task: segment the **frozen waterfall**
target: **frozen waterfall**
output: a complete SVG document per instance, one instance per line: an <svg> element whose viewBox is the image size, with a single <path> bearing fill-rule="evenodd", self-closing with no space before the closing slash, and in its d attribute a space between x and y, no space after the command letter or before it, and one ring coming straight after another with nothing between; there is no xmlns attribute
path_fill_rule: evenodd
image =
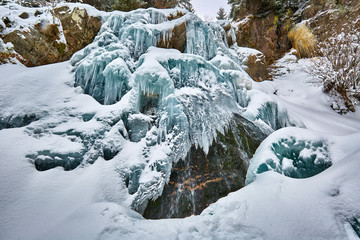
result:
<svg viewBox="0 0 360 240"><path fill-rule="evenodd" d="M253 81L244 70L241 49L234 45L229 48L225 31L220 23L205 23L195 15L180 9L161 10L153 9L145 9L128 12L114 12L107 16L98 35L92 44L73 55L71 61L75 74L75 86L81 87L85 93L90 95L101 104L114 105L118 109L109 117L94 115L90 121L101 122L101 126L91 137L75 131L60 131L59 134L71 134L84 143L83 152L71 156L62 156L42 151L29 157L34 160L40 170L46 170L60 164L70 170L81 164L92 163L99 157L106 159L121 158L121 154L136 146L136 161L124 160L123 166L119 169L129 193L133 198L132 207L140 212L144 210L149 199L155 199L161 195L164 185L169 181L172 165L181 159L185 159L191 147L201 148L207 154L211 145L219 133L224 134L235 114L239 114L252 121L265 133L269 133L279 128L292 125L287 116L286 111L279 110L276 101L269 99L258 104L259 93L250 89ZM53 161L51 156L60 156L61 160Z"/></svg>

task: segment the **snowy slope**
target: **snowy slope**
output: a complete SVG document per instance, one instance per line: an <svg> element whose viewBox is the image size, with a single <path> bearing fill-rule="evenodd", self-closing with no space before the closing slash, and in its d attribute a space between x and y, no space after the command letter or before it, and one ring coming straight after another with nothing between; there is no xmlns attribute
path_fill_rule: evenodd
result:
<svg viewBox="0 0 360 240"><path fill-rule="evenodd" d="M297 115L302 121L306 122L309 130L298 130L294 128L287 128L277 131L266 140L259 149L266 149L267 145L282 137L293 136L312 138L319 137L328 139L333 164L329 169L311 178L303 179L294 179L272 172L260 174L253 183L210 206L202 215L185 219L152 221L146 220L122 204L125 189L118 188L122 185L115 182L119 175L115 170L122 160L110 161L99 160L86 168L78 168L69 172L56 168L50 171L38 172L23 156L45 146L62 151L71 151L78 147L65 138L57 136L35 139L31 136L30 128L42 124L37 122L28 127L0 130L1 157L1 211L3 216L0 220L1 239L113 239L126 237L130 239L144 238L149 239L293 239L357 239L350 224L360 213L359 203L360 199L359 179L360 162L358 158L360 149L359 138L360 122L353 116L341 116L333 112L326 102L326 98L317 87L305 82L312 79L300 70L298 64L292 64L290 73L285 75L271 83L277 90L278 98L286 101L289 112ZM67 83L72 79L67 62L31 69L10 65L4 65L0 67L2 75L2 110L6 112L13 108L23 111L27 109L42 113L53 111L59 113L57 121L61 121L62 111L72 111L74 115L91 112L116 110L116 105L102 106L89 96L82 93ZM259 89L270 89L267 82L257 84ZM91 130L93 124L89 123L79 127ZM51 77L53 72L58 72L57 77ZM314 114L313 118L308 118L309 112ZM321 120L324 124L317 124Z"/></svg>
<svg viewBox="0 0 360 240"><path fill-rule="evenodd" d="M192 54L183 54L176 50L165 50L149 46L138 62L131 58L136 69L132 69L128 92L112 105L102 105L78 86L74 87L78 66L90 67L94 57L109 50L98 46L102 39L100 34L98 41L76 55L73 61L83 61L74 67L68 62L32 68L15 65L0 65L0 98L1 120L6 121L18 116L35 115L24 127L0 129L0 239L351 239L357 239L360 227L360 180L359 141L360 123L358 114L339 115L331 110L329 100L303 69L307 62L303 60L297 63L290 54L277 63L284 73L272 82L254 83L243 71L240 64L222 42L212 42L220 51L212 52L213 58L209 57L209 52L198 52L195 46L191 51L203 57ZM161 141L147 149L147 139L143 138L139 142L129 141L123 121L118 118L125 112L130 112L136 121L151 122L153 118L134 110L134 105L138 104L138 95L144 92L149 96L157 92L164 102L164 112L158 115L166 120L170 113L178 119L189 119L189 123L200 128L187 129L185 125L176 125L188 130L193 142L206 149L214 136L207 129L225 129L227 118L235 111L257 124L264 132L272 133L260 146L250 164L247 186L209 206L201 215L183 219L147 220L131 209L137 196L156 196L162 190L161 185L166 183L165 175L169 170L155 171L150 168L160 162L167 169L175 158L170 158L173 149L170 141ZM301 159L310 159L315 165L325 162L331 163L309 178L287 174L286 169L300 170L294 165L299 158L283 158L292 146L285 141L293 139L297 142L309 142L309 148L301 148ZM187 81L181 85L173 77L182 73L177 68L168 73L165 65L172 61L183 67L190 62L199 67L200 79L189 86ZM131 195L123 180L124 175L147 163L137 181L140 186L139 194ZM172 24L151 24L149 30L145 25L132 22L128 27L154 31L166 29ZM46 163L57 162L59 167L37 171L33 163L40 160ZM116 154L107 162L104 156L99 154L104 146L111 150L120 149L120 154ZM210 29L193 16L187 15L182 19L188 19L203 27L198 31L209 34ZM117 73L117 66L125 67L127 63L118 59L112 64L107 63L108 71ZM79 168L61 164L78 160L79 154L94 161L79 161ZM267 161L270 157L279 163L273 169ZM274 145L282 141L282 152L275 151ZM256 171L264 163L269 165L268 171ZM113 17L114 22L124 17L123 13L116 13ZM208 99L219 99L219 95L227 100L209 103ZM201 99L202 108L193 104L193 99ZM170 137L179 136L179 131L167 132ZM213 113L207 113L202 109L214 109ZM152 128L147 136L156 132L157 128ZM82 56L84 60L76 60L76 56ZM168 84L165 92L161 84ZM207 116L215 116L207 123ZM296 125L303 128L286 127ZM177 104L185 107L176 109Z"/></svg>

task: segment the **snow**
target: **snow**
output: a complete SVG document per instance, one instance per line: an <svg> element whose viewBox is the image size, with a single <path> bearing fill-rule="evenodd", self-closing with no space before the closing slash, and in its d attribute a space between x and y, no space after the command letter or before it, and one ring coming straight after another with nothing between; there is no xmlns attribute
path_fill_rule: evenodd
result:
<svg viewBox="0 0 360 240"><path fill-rule="evenodd" d="M35 114L38 118L22 127L0 129L0 213L0 239L260 239L355 239L358 233L353 232L360 215L360 163L359 158L360 117L358 113L339 115L330 108L329 99L304 69L310 60L297 60L290 54L278 61L279 73L272 82L255 82L244 72L241 57L254 50L246 49L227 49L217 36L222 34L215 25L201 25L200 20L190 14L183 19L189 19L202 27L190 28L205 43L212 40L217 47L204 52L191 51L186 53L148 46L138 59L118 36L119 32L101 32L93 43L73 56L73 61L32 68L8 64L0 66L0 98L1 120L14 117ZM142 211L147 200L161 195L163 187L169 179L172 162L183 156L193 144L206 150L218 132L224 132L233 113L239 113L259 126L269 137L262 143L251 161L247 179L248 185L209 206L201 215L180 219L147 220L131 209ZM104 74L108 105L102 105L86 92L86 82L75 85L78 73L90 74L88 70L100 66ZM156 113L158 124L152 125L155 116L138 110L143 96L157 99L160 103ZM159 11L151 9L144 16L149 19L151 28L156 29L154 25L164 28L164 24L158 19L174 10ZM314 174L312 167L303 169L295 166L299 160L314 162L311 166L326 165ZM118 12L104 17L104 25L108 30L111 20L113 24L126 14ZM57 167L36 170L34 165L41 166L57 161ZM267 171L255 171L263 163L269 166ZM143 9L128 14L141 15ZM115 85L116 94L109 93ZM155 19L150 14L160 14ZM129 26L137 27L133 21ZM215 39L207 39L211 34ZM72 167L77 160L79 165ZM133 133L145 135L140 137Z"/></svg>
<svg viewBox="0 0 360 240"><path fill-rule="evenodd" d="M259 55L264 55L261 52L255 49L244 47L239 47L235 46L231 48L233 49L232 50L236 52L236 53L239 57L242 62L246 62L249 56L252 55L256 56Z"/></svg>
<svg viewBox="0 0 360 240"><path fill-rule="evenodd" d="M305 70L311 65L311 60L307 59L303 59L298 62L295 62L293 54L289 54L279 60L278 64L281 73L287 73L279 76L274 80L275 88L269 88L267 85L262 86L262 84L254 83L253 88L264 91L276 98L279 103L287 109L289 115L301 121L309 129L333 135L341 135L354 133L360 129L359 116L359 112L351 113L342 116L333 111L329 106L331 105L331 99L326 95L322 93L321 87L311 75ZM276 95L270 93L274 93L274 89L276 90Z"/></svg>
<svg viewBox="0 0 360 240"><path fill-rule="evenodd" d="M282 165L283 169L287 170L287 169L291 168L295 169L294 168L296 169L297 168L293 166L293 160L289 159L285 157L284 157L282 161L283 161Z"/></svg>

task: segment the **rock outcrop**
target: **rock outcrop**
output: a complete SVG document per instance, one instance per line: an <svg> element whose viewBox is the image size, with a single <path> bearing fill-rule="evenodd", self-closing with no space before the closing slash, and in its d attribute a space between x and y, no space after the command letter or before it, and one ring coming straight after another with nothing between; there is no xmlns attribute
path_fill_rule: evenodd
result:
<svg viewBox="0 0 360 240"><path fill-rule="evenodd" d="M79 8L75 8L72 10L65 6L55 9L56 18L57 16L61 22L63 29L64 35L66 39L67 45L67 51L66 57L69 59L74 53L83 48L92 42L95 37L100 29L101 25L101 19L97 17L89 16L86 10Z"/></svg>
<svg viewBox="0 0 360 240"><path fill-rule="evenodd" d="M274 5L270 4L270 1L256 0L258 1L246 1L245 5L241 7L236 16L238 20L237 27L236 40L238 45L257 49L265 55L269 64L273 62L280 57L291 48L291 43L287 37L287 33L291 28L294 21L290 18L294 11L290 10L283 12L276 9Z"/></svg>
<svg viewBox="0 0 360 240"><path fill-rule="evenodd" d="M68 60L73 54L93 41L101 26L101 19L97 17L89 16L85 9L74 8L72 10L65 6L64 7L56 8L52 12L53 18L52 22L45 18L41 21L23 30L19 28L4 35L0 29L0 35L5 43L12 43L16 52L22 57L19 59L23 64L30 67L54 63ZM3 18L3 22L11 28L13 23ZM23 18L29 15L29 13L22 13L18 18ZM45 13L38 11L38 17ZM60 21L55 21L56 18Z"/></svg>
<svg viewBox="0 0 360 240"><path fill-rule="evenodd" d="M264 55L260 53L261 54L253 54L249 55L245 64L247 67L246 71L252 79L259 82L265 80L269 80L271 77L266 64L266 59Z"/></svg>
<svg viewBox="0 0 360 240"><path fill-rule="evenodd" d="M64 43L58 42L59 38L59 31L57 25L46 22L37 24L32 28L28 31L24 31L16 30L8 34L3 37L4 42L8 43L9 42L14 45L14 50L23 57L22 63L27 66L35 66L58 62L62 60L67 60L63 57L64 53L64 50L66 47Z"/></svg>
<svg viewBox="0 0 360 240"><path fill-rule="evenodd" d="M5 44L1 38L0 39L0 64L11 63L15 64L15 63L19 62L22 58L18 53L14 51L14 46L10 43Z"/></svg>
<svg viewBox="0 0 360 240"><path fill-rule="evenodd" d="M200 214L207 206L230 193L239 189L245 185L245 178L249 161L258 146L266 136L253 124L245 119L236 115L225 135L219 134L217 138L209 149L209 153L205 154L201 148L196 148L193 146L185 159L180 160L173 166L169 183L164 188L162 195L157 199L149 202L143 214L145 218L153 219L168 218L177 218Z"/></svg>
<svg viewBox="0 0 360 240"><path fill-rule="evenodd" d="M180 52L184 52L186 44L186 23L184 22L173 28L171 34L168 34L165 36L160 37L160 41L158 41L157 46L157 47L164 48L173 48L179 50Z"/></svg>

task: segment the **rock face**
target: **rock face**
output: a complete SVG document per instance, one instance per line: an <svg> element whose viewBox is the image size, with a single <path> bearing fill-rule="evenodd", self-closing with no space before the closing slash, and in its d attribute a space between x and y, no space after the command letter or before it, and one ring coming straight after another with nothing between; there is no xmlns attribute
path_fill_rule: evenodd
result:
<svg viewBox="0 0 360 240"><path fill-rule="evenodd" d="M338 34L344 31L359 31L360 27L360 21L358 20L360 13L360 0L349 1L341 0L335 2L330 0L326 1L317 1L313 0L314 3L304 12L304 17L307 21L307 25L315 36L318 42L320 43L327 39L334 34ZM322 9L313 16L314 12L319 9ZM353 29L346 29L346 26L351 26ZM309 19L305 18L309 16Z"/></svg>
<svg viewBox="0 0 360 240"><path fill-rule="evenodd" d="M278 10L267 1L248 1L246 7L239 12L237 18L242 20L238 23L236 36L238 45L257 49L265 55L269 64L276 60L291 48L291 43L287 37L287 33L291 28L293 21L291 18L293 11L290 10L283 13Z"/></svg>
<svg viewBox="0 0 360 240"><path fill-rule="evenodd" d="M162 195L154 201L149 201L148 205L143 215L146 218L153 219L186 217L195 214L200 214L206 207L220 198L225 196L229 193L237 190L241 188L245 185L245 178L249 161L258 146L266 136L254 125L250 122L239 116L235 116L233 121L230 125L229 129L225 135L219 134L215 142L214 141L207 155L201 148L197 149L193 146L185 159L180 160L173 166L169 183L164 188Z"/></svg>
<svg viewBox="0 0 360 240"><path fill-rule="evenodd" d="M56 15L60 20L63 27L64 35L66 39L67 45L67 50L66 55L68 59L76 52L91 43L97 34L100 29L101 25L101 21L98 17L89 16L85 9L75 8L71 11L68 7L64 6L55 10Z"/></svg>
<svg viewBox="0 0 360 240"><path fill-rule="evenodd" d="M25 65L31 67L64 61L69 59L76 52L92 42L94 38L97 34L101 26L101 22L100 18L89 16L88 15L85 9L74 8L72 11L66 6L55 9L53 12L54 16L60 20L62 28L62 30L58 24L44 20L30 27L29 30L16 30L4 35L0 34L0 35L5 43L12 43L16 52L23 57L19 60ZM61 40L62 33L65 38L66 42ZM19 17L23 18L25 14L21 14Z"/></svg>
<svg viewBox="0 0 360 240"><path fill-rule="evenodd" d="M267 64L271 64L280 57L292 47L297 49L299 57L310 57L316 55L316 45L320 43L329 37L331 33L340 32L343 26L350 22L356 20L360 13L359 9L360 1L347 1L343 0L337 1L333 0L287 1L253 0L245 0L239 5L233 5L233 18L238 21L237 26L237 42L239 46L251 47L261 51L266 56ZM298 24L304 20L308 20L299 28ZM308 40L310 35L310 40L304 44L301 43L302 40Z"/></svg>
<svg viewBox="0 0 360 240"><path fill-rule="evenodd" d="M186 22L182 22L181 24L175 25L171 32L167 32L163 35L160 38L156 45L157 47L164 48L173 48L178 50L183 53L185 51L186 41ZM170 21L180 18L185 14L179 11L175 13L177 14L171 14L166 18Z"/></svg>
<svg viewBox="0 0 360 240"><path fill-rule="evenodd" d="M61 43L58 46L57 41L59 38L59 33L58 29L56 25L47 23L37 24L27 32L23 32L18 30L12 32L4 36L3 39L5 43L11 42L14 46L14 50L21 55L25 59L21 62L27 66L34 66L47 64L56 62L61 61L62 55L58 49L62 48Z"/></svg>
<svg viewBox="0 0 360 240"><path fill-rule="evenodd" d="M180 52L184 52L186 44L186 23L184 22L174 27L172 31L172 34L169 34L164 37L161 37L159 42L157 43L157 47L166 48L173 48L179 50Z"/></svg>
<svg viewBox="0 0 360 240"><path fill-rule="evenodd" d="M80 2L81 3L88 4L95 7L96 8L103 11L107 11L111 10L111 0L66 0L66 2L72 2L76 3Z"/></svg>
<svg viewBox="0 0 360 240"><path fill-rule="evenodd" d="M0 64L11 63L15 64L16 63L22 58L18 53L14 51L14 46L10 43L5 44L1 38L0 39Z"/></svg>
<svg viewBox="0 0 360 240"><path fill-rule="evenodd" d="M271 77L268 70L266 63L266 59L264 55L262 54L253 54L248 56L246 63L245 63L247 67L246 71L249 75L251 77L256 81L258 81L269 80Z"/></svg>

